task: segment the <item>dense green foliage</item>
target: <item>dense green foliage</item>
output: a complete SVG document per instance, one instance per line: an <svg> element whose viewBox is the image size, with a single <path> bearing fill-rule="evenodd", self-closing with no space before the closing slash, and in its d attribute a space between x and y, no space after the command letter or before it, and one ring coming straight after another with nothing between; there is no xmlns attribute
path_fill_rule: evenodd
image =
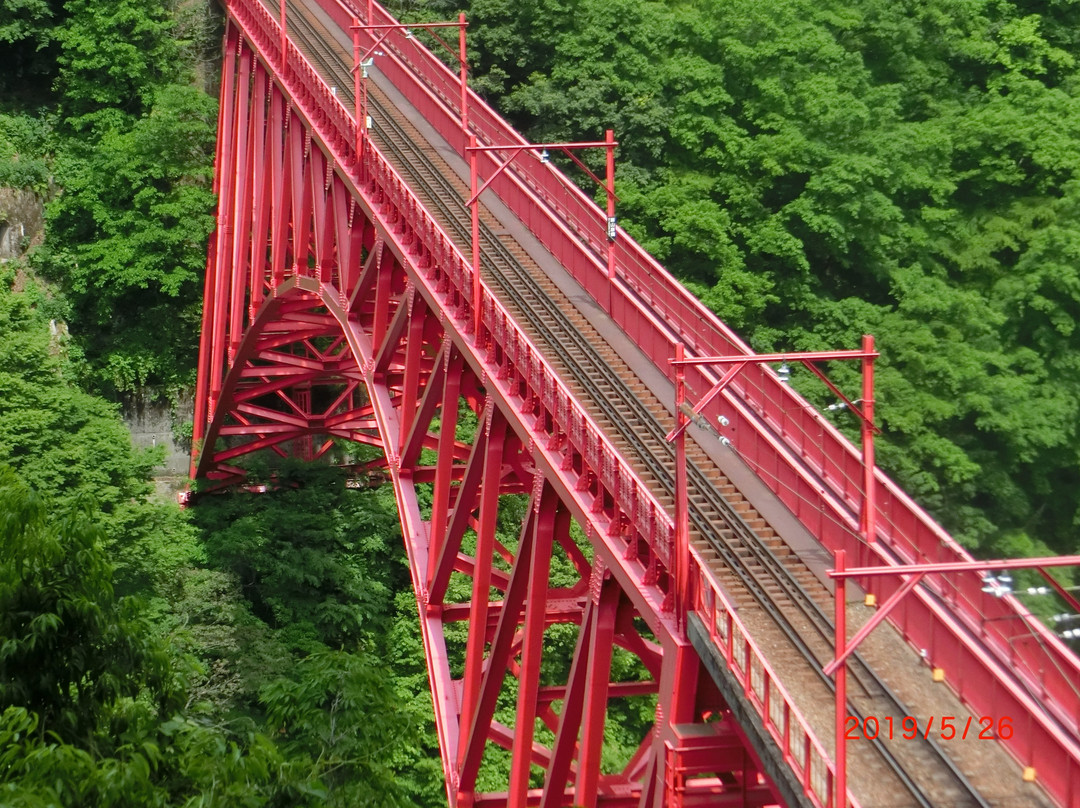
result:
<svg viewBox="0 0 1080 808"><path fill-rule="evenodd" d="M129 601L114 599L109 565L101 548L101 530L93 523L91 509L68 507L59 518L47 519L45 502L28 491L9 468L0 468L0 512L4 512L3 556L5 560L0 595L0 636L5 637L0 655L0 707L22 706L36 714L43 730L68 743L86 740L106 719L106 714L122 696L135 697L145 687L165 702L169 698L169 683L163 658L147 641L150 637Z"/></svg>
<svg viewBox="0 0 1080 808"><path fill-rule="evenodd" d="M64 15L61 0L6 0L0 7L0 40L5 50L5 69L0 74L0 92L5 96L15 96L35 105L41 102L43 94L47 94L55 68L56 52L55 35L58 19Z"/></svg>
<svg viewBox="0 0 1080 808"><path fill-rule="evenodd" d="M207 565L193 615L185 616L185 625L216 637L198 651L214 676L207 684L207 694L239 715L263 715L291 759L304 761L327 790L328 804L386 806L438 803L443 798L440 763L432 731L426 676L399 675L397 640L402 631L419 642L415 603L404 557L392 490L363 491L346 488L344 473L334 469L296 465L267 472L268 493L203 497L192 513L205 538ZM207 575L223 586L217 604L204 601ZM227 634L241 631L247 638L238 648ZM234 626L220 616L233 612Z"/></svg>
<svg viewBox="0 0 1080 808"><path fill-rule="evenodd" d="M25 115L8 115L0 113L0 187L27 188L40 193L47 191L49 178L49 166L45 155L47 150L48 128L44 121Z"/></svg>
<svg viewBox="0 0 1080 808"><path fill-rule="evenodd" d="M0 788L5 806L161 806L198 804L207 806L324 804L325 791L308 761L289 757L248 722L222 722L209 703L191 703L185 691L198 674L170 650L138 599L114 596L112 572L91 507L53 509L6 468L0 468L0 538L3 552L0 573Z"/></svg>
<svg viewBox="0 0 1080 808"><path fill-rule="evenodd" d="M1006 536L1017 546L1074 549L1080 510L1074 497L1054 495L1080 484L1080 334L1075 325L1080 313L1080 80L1076 44L1080 11L1072 3L974 2L813 2L569 0L473 0L468 9L475 83L534 140L591 140L611 126L620 140L617 162L620 221L662 262L760 350L857 347L861 333L874 333L883 352L877 397L884 438L879 460L964 541L981 546ZM444 17L452 12L444 0L430 0L402 11ZM851 380L851 370L837 366L834 377Z"/></svg>
<svg viewBox="0 0 1080 808"><path fill-rule="evenodd" d="M29 188L47 201L47 241L27 262L0 266L0 803L16 806L437 805L444 799L422 651L390 493L351 490L335 471L290 467L253 474L270 492L206 497L193 515L154 498L148 476L158 456L132 449L113 405L83 388L112 395L190 383L199 328L200 279L212 217L211 171L216 103L197 86L194 66L213 37L207 6L170 0L8 0L0 6L0 187ZM618 134L619 221L758 349L854 347L864 331L879 337L880 461L961 538L988 553L1075 550L1080 504L1068 494L1080 481L1080 105L1080 5L1004 0L711 1L472 0L467 10L474 84L535 140L594 139L609 126ZM626 756L635 748L655 709L649 699L629 699L608 721L606 754ZM558 625L548 633L544 675L560 680L575 629ZM442 20L459 9L451 0L416 0L398 11ZM507 761L496 752L485 759L481 784L500 787ZM512 549L518 519L507 501L499 540ZM616 653L613 665L627 680L638 673L630 656ZM465 635L450 629L447 647L460 659ZM467 600L467 581L455 579L450 594ZM853 383L852 368L835 367L836 380ZM553 582L570 569L556 558ZM509 700L497 716L513 721Z"/></svg>
<svg viewBox="0 0 1080 808"><path fill-rule="evenodd" d="M433 805L443 798L413 601L390 491L352 491L339 472L326 468L277 470L270 494L208 497L194 513L195 524L173 504L151 498L148 474L157 457L133 450L114 406L79 390L72 381L80 375L48 317L49 295L33 278L0 271L0 798L4 805L126 806Z"/></svg>
<svg viewBox="0 0 1080 808"><path fill-rule="evenodd" d="M199 323L200 283L208 235L213 225L212 165L217 101L193 85L192 56L205 45L202 28L179 21L173 2L78 0L50 3L25 0L0 10L0 40L12 43L12 75L19 83L6 88L12 101L28 95L27 114L0 116L0 184L31 188L48 197L46 245L33 256L36 268L62 288L72 335L87 360L87 382L106 393L131 393L146 386L175 390L192 381Z"/></svg>
<svg viewBox="0 0 1080 808"><path fill-rule="evenodd" d="M175 386L191 381L200 328L201 284L207 237L213 223L210 187L216 103L198 89L174 84L159 88L144 116L115 125L90 114L79 121L96 117L88 145L72 145L56 161L56 179L64 190L49 206L47 251L38 259L47 275L60 281L72 306L73 330L104 387L128 392L147 384Z"/></svg>
<svg viewBox="0 0 1080 808"><path fill-rule="evenodd" d="M0 803L15 806L400 806L437 804L444 797L412 599L391 499L346 489L342 477L326 470L285 470L274 476L281 489L260 497L209 498L196 519L154 496L148 477L161 454L133 450L115 405L83 390L82 384L112 394L190 384L199 330L200 282L213 206L210 184L217 102L192 84L191 64L212 26L196 17L197 3L71 1L6 3L0 11L0 41L10 44L11 68L0 85L0 185L30 189L46 199L47 241L29 259L0 267L0 736ZM383 661L403 657L405 675L388 675Z"/></svg>

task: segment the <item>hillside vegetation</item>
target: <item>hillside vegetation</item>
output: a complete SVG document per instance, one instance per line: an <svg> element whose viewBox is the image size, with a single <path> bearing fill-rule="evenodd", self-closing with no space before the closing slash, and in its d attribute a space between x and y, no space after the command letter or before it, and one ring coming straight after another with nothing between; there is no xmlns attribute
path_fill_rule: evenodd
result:
<svg viewBox="0 0 1080 808"><path fill-rule="evenodd" d="M758 350L810 350L857 347L861 333L873 333L883 354L878 379L878 412L885 435L879 462L967 544L1005 552L1048 546L1058 552L1075 550L1080 502L1064 494L1080 485L1080 121L1080 6L1067 2L820 0L645 2L638 0L475 0L467 10L475 83L535 141L594 139L608 126L616 131L620 223ZM446 17L453 8L433 0L407 12ZM804 392L827 404L817 384L807 383ZM835 367L835 378L852 379L854 368Z"/></svg>
<svg viewBox="0 0 1080 808"><path fill-rule="evenodd" d="M0 269L0 802L11 806L439 805L443 792L415 611L390 491L354 491L334 469L292 467L254 469L252 479L279 484L269 494L210 498L188 513L155 498L148 478L159 456L133 450L117 415L116 399L148 388L166 395L193 383L207 237L215 221L211 183L217 109L212 79L221 23L212 0L9 0L0 6L0 186L34 191L46 204L45 244ZM1080 5L1069 2L818 0L648 2L640 0L476 0L468 6L417 0L393 9L405 19L443 19L467 12L473 84L534 140L589 140L615 129L620 222L758 350L856 347L863 332L875 333L881 352L878 392L882 465L970 547L994 555L1077 551L1080 399L1080 66ZM632 748L647 716L628 712L610 722L615 744ZM819 385L793 378L819 407L830 402ZM829 370L840 384L856 384L853 367ZM496 758L482 776L497 783L504 761Z"/></svg>
<svg viewBox="0 0 1080 808"><path fill-rule="evenodd" d="M213 498L189 512L154 496L149 476L161 453L135 451L110 399L148 387L164 393L192 384L199 329L202 269L214 213L210 186L218 102L199 85L200 58L218 47L219 22L210 4L131 0L26 0L0 5L0 41L13 60L0 77L0 183L37 192L46 203L46 243L24 259L0 265L0 804L17 808L309 806L402 806L446 804L417 623L391 491L355 492L335 469L275 469L280 490L264 495Z"/></svg>

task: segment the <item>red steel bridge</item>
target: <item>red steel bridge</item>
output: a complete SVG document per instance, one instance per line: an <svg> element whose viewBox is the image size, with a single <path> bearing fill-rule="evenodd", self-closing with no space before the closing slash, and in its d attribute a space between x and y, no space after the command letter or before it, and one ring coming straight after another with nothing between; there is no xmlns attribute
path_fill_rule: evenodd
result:
<svg viewBox="0 0 1080 808"><path fill-rule="evenodd" d="M779 361L820 370L819 358L757 356L619 228L612 214L611 134L590 144L543 144L551 153L581 155L574 170L604 162L574 149L592 145L608 156L608 210L603 210L467 87L465 19L409 29L365 0L223 0L227 11L217 162L218 219L209 252L194 434L193 476L225 485L244 483L243 456L260 451L349 461L360 477L394 487L418 608L450 806L1062 806L1080 808L1080 661L1018 601L970 565L913 578L899 566L970 561L955 542L777 374ZM836 709L836 622L857 629L873 616L875 603L896 606L844 665L846 697ZM898 574L856 577L841 590L827 572L845 559L848 567L895 568ZM874 354L869 342L855 352L869 374ZM853 402L869 432L872 401Z"/></svg>

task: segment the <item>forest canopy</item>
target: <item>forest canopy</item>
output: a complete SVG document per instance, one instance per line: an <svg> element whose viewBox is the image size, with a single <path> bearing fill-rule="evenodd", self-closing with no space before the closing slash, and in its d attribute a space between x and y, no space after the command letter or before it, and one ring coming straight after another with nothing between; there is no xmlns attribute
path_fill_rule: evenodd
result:
<svg viewBox="0 0 1080 808"><path fill-rule="evenodd" d="M0 801L14 805L437 805L444 799L415 612L390 493L353 491L335 470L287 466L273 474L288 483L259 498L216 498L193 516L154 496L149 475L159 456L133 449L117 416L116 399L142 391L175 392L193 383L207 237L213 226L212 164L217 109L213 85L221 22L214 0L8 0L0 6L0 187L30 190L47 206L43 246L0 270ZM620 223L758 350L854 348L863 332L875 334L882 352L878 381L882 466L963 541L987 555L1077 551L1080 474L1080 2L995 0L531 0L401 0L391 9L408 21L467 14L472 85L534 141L591 139L615 129ZM837 382L853 383L854 369L835 367ZM825 393L809 384L803 391L823 408ZM342 737L343 723L365 731Z"/></svg>
<svg viewBox="0 0 1080 808"><path fill-rule="evenodd" d="M999 551L1074 550L1080 513L1075 497L1057 495L1080 484L1080 331L1080 72L1077 65L1080 8L1077 4L936 0L932 2L698 0L678 3L619 0L474 0L468 9L474 83L534 141L593 139L607 127L615 128L620 223L759 351L857 347L861 333L873 333L881 351L877 408L884 437L880 463L966 543ZM402 8L403 14L447 15L452 6L433 0ZM805 393L827 404L811 384Z"/></svg>

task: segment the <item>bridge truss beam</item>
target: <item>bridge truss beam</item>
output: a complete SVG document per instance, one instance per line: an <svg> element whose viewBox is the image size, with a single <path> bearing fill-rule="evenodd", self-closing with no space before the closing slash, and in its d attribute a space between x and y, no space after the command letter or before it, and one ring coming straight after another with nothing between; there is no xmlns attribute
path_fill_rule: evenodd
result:
<svg viewBox="0 0 1080 808"><path fill-rule="evenodd" d="M218 221L208 264L194 436L193 475L223 485L243 483L243 458L257 452L348 460L360 472L394 487L420 618L449 801L452 806L619 806L764 805L778 801L745 736L672 615L670 520L629 472L615 463L602 435L514 322L484 287L478 296L464 256L421 207L377 149L355 152L354 123L291 44L283 60L278 32L262 5L236 3L227 26L217 171ZM638 729L641 743L624 761L608 762L612 700L638 702L653 722ZM477 790L484 767L510 753L509 782L496 794ZM476 330L473 301L484 307Z"/></svg>

